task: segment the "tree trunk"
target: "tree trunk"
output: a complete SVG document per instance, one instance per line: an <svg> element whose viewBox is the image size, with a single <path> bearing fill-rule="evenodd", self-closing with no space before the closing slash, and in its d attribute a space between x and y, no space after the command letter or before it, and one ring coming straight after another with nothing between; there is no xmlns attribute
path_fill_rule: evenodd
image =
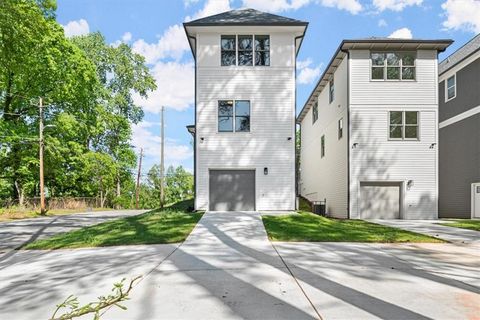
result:
<svg viewBox="0 0 480 320"><path fill-rule="evenodd" d="M16 189L16 191L18 195L19 206L22 207L23 207L24 203L24 190L18 181L15 181L14 185Z"/></svg>
<svg viewBox="0 0 480 320"><path fill-rule="evenodd" d="M121 195L121 190L120 175L117 175L117 179L116 194L117 200ZM120 205L117 203L115 207L117 208L115 209L120 209Z"/></svg>

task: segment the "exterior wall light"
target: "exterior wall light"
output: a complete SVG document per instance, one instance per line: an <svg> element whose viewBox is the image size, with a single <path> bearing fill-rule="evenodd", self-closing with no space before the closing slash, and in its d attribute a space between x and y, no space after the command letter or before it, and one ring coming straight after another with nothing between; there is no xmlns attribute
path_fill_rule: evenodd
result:
<svg viewBox="0 0 480 320"><path fill-rule="evenodd" d="M266 166L264 169L264 175L268 175L268 169Z"/></svg>
<svg viewBox="0 0 480 320"><path fill-rule="evenodd" d="M412 180L408 180L407 185L407 190L410 190L414 185L414 181Z"/></svg>

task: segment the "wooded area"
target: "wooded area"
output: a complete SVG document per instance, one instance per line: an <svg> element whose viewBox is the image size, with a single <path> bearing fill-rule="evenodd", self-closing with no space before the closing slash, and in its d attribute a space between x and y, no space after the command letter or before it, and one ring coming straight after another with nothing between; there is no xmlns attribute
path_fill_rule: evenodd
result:
<svg viewBox="0 0 480 320"><path fill-rule="evenodd" d="M20 207L25 204L25 199L39 196L39 130L40 111L43 111L44 170L45 192L47 198L72 197L98 197L102 207L113 206L128 208L134 206L135 183L134 176L138 159L130 142L132 133L131 126L143 120L143 110L133 102L132 93L145 97L157 87L142 56L133 52L128 44L110 45L100 32L69 38L65 37L63 28L55 19L56 2L52 0L1 0L0 5L0 198L5 203L14 203ZM167 203L185 199L192 196L193 177L181 167L167 169L165 197ZM140 188L140 206L150 208L159 206L159 167L154 165ZM43 108L39 108L40 97L43 101Z"/></svg>

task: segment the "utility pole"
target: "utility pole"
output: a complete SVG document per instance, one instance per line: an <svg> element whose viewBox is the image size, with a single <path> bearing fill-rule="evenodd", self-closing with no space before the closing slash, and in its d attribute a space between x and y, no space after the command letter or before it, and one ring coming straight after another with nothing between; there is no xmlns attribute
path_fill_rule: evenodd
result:
<svg viewBox="0 0 480 320"><path fill-rule="evenodd" d="M166 107L162 106L161 113L161 155L160 176L160 201L161 209L163 209L164 205L164 145L165 141L164 136L164 114L165 108Z"/></svg>
<svg viewBox="0 0 480 320"><path fill-rule="evenodd" d="M39 103L39 161L40 171L39 175L40 185L40 214L45 216L46 210L45 205L44 182L44 166L43 155L44 143L43 132L44 128L43 123L43 101L40 96Z"/></svg>
<svg viewBox="0 0 480 320"><path fill-rule="evenodd" d="M139 198L140 184L141 170L143 154L143 148L141 148L140 153L139 163L138 170L136 188L136 209L139 209Z"/></svg>

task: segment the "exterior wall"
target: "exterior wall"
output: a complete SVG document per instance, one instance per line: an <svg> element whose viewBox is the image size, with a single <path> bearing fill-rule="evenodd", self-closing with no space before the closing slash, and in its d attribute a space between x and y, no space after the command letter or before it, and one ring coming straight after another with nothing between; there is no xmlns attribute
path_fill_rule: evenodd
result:
<svg viewBox="0 0 480 320"><path fill-rule="evenodd" d="M438 214L438 179L437 174L438 162L437 141L438 119L437 56L435 51L418 51L416 63L416 81L371 81L369 51L350 51L350 146L350 218L360 218L359 206L360 182L367 181L380 181L401 182L403 197L401 208L401 219L436 219ZM389 141L389 111L403 111L419 111L419 141ZM408 180L413 180L413 186L406 188Z"/></svg>
<svg viewBox="0 0 480 320"><path fill-rule="evenodd" d="M197 35L196 130L196 190L195 209L207 211L209 198L209 169L256 169L256 210L295 210L295 161L294 157L295 129L295 62L294 33L262 31L262 27L256 27L257 34L270 34L271 65L266 67L259 66L251 67L220 66L220 36L229 32L205 32ZM237 99L250 100L251 107L250 133L219 133L217 129L217 116L218 100ZM238 27L237 34L253 34L251 29ZM268 167L268 175L264 175L264 167Z"/></svg>
<svg viewBox="0 0 480 320"><path fill-rule="evenodd" d="M462 113L467 112L480 107L480 52L478 52L465 63L461 63L441 75L439 86L439 99L440 103L439 110L440 125L439 140L439 157L440 161L439 172L439 216L443 218L471 218L471 183L480 182L480 112L463 118ZM445 80L456 73L456 97L445 103ZM452 117L460 117L459 121L453 122Z"/></svg>
<svg viewBox="0 0 480 320"><path fill-rule="evenodd" d="M318 120L312 125L312 109L309 110L301 125L300 194L311 201L327 200L327 213L332 216L340 218L347 218L348 204L347 169L347 148L348 130L347 107L347 72L348 60L345 58L334 73L335 93L335 99L329 104L329 84L324 88L318 98ZM338 121L343 117L343 137L338 140ZM321 136L325 134L325 156L321 158Z"/></svg>

